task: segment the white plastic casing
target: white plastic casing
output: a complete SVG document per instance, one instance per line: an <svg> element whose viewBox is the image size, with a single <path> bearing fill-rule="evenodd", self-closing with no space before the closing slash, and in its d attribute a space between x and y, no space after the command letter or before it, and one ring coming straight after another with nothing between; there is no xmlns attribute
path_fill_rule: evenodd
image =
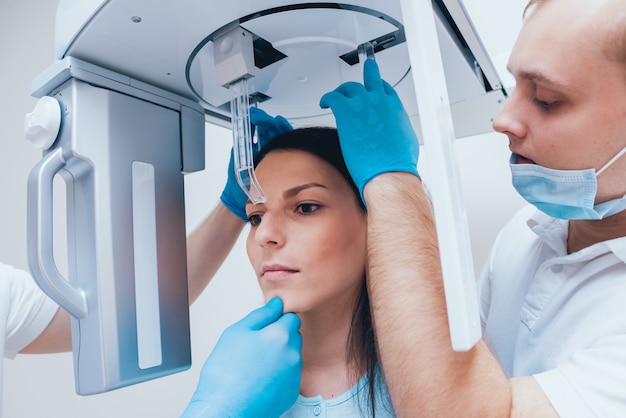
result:
<svg viewBox="0 0 626 418"><path fill-rule="evenodd" d="M33 111L25 115L24 128L25 137L34 147L44 150L49 148L55 141L59 132L61 124L61 107L59 103L55 98L48 96L44 96L37 102Z"/></svg>

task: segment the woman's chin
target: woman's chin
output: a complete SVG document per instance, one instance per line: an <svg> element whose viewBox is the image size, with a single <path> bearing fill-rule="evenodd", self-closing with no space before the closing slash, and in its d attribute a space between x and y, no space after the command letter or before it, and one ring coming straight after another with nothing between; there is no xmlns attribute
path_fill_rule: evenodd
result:
<svg viewBox="0 0 626 418"><path fill-rule="evenodd" d="M283 303L283 312L286 313L286 312L299 313L302 311L302 307L293 297L289 297L289 295L279 292L272 292L265 295L265 304L272 298L277 297L281 299Z"/></svg>

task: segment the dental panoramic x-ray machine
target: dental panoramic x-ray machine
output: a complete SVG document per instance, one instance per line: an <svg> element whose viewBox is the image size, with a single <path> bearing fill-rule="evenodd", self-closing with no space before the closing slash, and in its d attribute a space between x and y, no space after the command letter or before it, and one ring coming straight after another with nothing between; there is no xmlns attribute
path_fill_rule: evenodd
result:
<svg viewBox="0 0 626 418"><path fill-rule="evenodd" d="M40 287L72 315L72 336L76 389L79 394L99 393L188 369L191 362L187 289L183 175L204 169L205 122L232 128L238 180L253 202L265 199L253 173L248 106L256 105L272 115L283 115L294 125L334 125L332 114L317 105L322 94L349 80L362 81L362 58L369 56L376 58L383 78L396 87L423 144L422 158L427 164L426 182L431 190L437 223L453 349L469 350L481 336L467 223L452 146L455 138L486 132L506 93L460 0L367 0L311 3L274 0L225 2L216 0L59 0L55 44L57 61L34 81L32 95L41 99L25 121L26 137L44 151L42 160L34 167L28 181L28 248L30 269ZM68 278L59 273L53 255L53 179L58 175L65 181L67 206Z"/></svg>

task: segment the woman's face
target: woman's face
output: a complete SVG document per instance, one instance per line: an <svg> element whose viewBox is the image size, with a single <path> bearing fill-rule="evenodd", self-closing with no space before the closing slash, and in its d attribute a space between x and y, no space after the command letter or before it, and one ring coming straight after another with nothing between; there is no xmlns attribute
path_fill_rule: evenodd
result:
<svg viewBox="0 0 626 418"><path fill-rule="evenodd" d="M352 306L362 283L365 269L366 247L366 217L359 207L354 193L348 183L335 168L325 161L311 154L296 150L276 150L269 153L258 165L255 171L257 178L267 197L266 203L255 205L248 203L246 209L251 225L247 241L247 251L266 300L277 295L284 301L284 312L304 313L326 306Z"/></svg>

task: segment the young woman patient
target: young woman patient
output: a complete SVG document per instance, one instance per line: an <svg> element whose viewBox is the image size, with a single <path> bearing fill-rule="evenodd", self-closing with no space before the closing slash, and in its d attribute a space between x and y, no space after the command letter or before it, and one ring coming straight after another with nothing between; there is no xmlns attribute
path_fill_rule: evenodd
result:
<svg viewBox="0 0 626 418"><path fill-rule="evenodd" d="M266 300L276 296L283 300L285 312L295 312L301 319L303 369L299 399L282 417L394 417L378 360L365 281L366 243L366 214L358 190L352 181L343 161L336 130L329 128L304 128L285 133L269 142L256 158L256 175L267 197L267 202L258 205L246 204L246 212L251 226L247 240L247 251Z"/></svg>

